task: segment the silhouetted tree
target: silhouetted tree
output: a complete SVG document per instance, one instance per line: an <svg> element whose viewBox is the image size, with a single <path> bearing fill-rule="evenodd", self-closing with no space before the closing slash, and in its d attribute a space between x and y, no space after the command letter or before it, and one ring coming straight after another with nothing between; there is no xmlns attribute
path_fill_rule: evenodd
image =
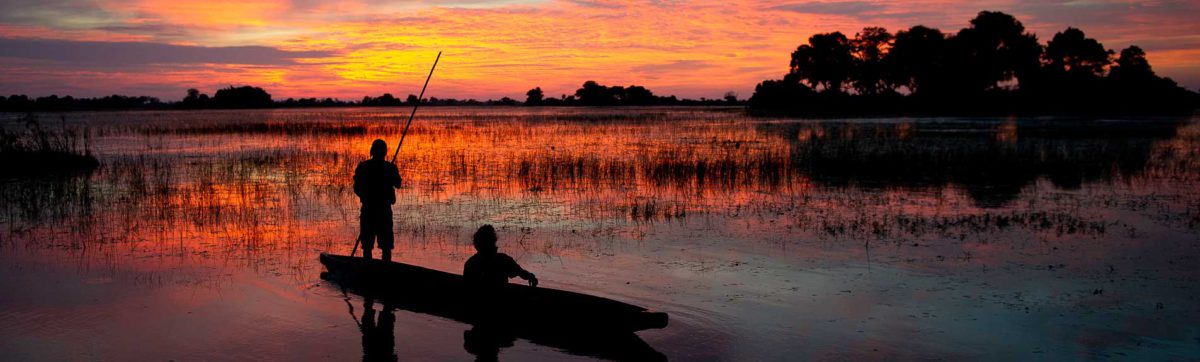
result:
<svg viewBox="0 0 1200 362"><path fill-rule="evenodd" d="M956 90L963 92L977 92L997 88L1001 83L1016 79L1018 85L1031 80L1040 68L1040 57L1042 49L1035 35L1026 32L1023 24L1010 15L1000 12L983 11L970 21L971 26L960 30L958 34L948 40L947 62Z"/></svg>
<svg viewBox="0 0 1200 362"><path fill-rule="evenodd" d="M575 96L582 105L597 106L612 105L616 103L616 98L612 92L608 87L603 86L594 81L588 80L575 92Z"/></svg>
<svg viewBox="0 0 1200 362"><path fill-rule="evenodd" d="M1098 78L1103 76L1107 66L1111 63L1112 51L1105 49L1103 45L1095 39L1087 38L1081 29L1068 27L1065 31L1056 33L1047 45L1044 56L1047 70L1054 73L1068 74L1073 78Z"/></svg>
<svg viewBox="0 0 1200 362"><path fill-rule="evenodd" d="M537 106L541 105L544 98L544 94L540 87L535 87L526 93L527 98L524 105L531 106Z"/></svg>
<svg viewBox="0 0 1200 362"><path fill-rule="evenodd" d="M627 88L624 88L624 93L620 98L622 104L631 105L653 105L657 100L651 91L641 86L632 85Z"/></svg>
<svg viewBox="0 0 1200 362"><path fill-rule="evenodd" d="M1157 78L1145 56L1145 52L1139 46L1130 46L1120 52L1119 56L1109 72L1108 78L1127 84L1147 83L1152 81Z"/></svg>
<svg viewBox="0 0 1200 362"><path fill-rule="evenodd" d="M944 75L944 67L945 35L939 30L918 25L906 30L899 31L895 36L892 46L884 57L884 61L888 69L886 73L889 81L894 87L902 86L908 88L910 92L915 94L934 91L938 86L938 82Z"/></svg>
<svg viewBox="0 0 1200 362"><path fill-rule="evenodd" d="M200 92L200 91L194 88L187 89L187 94L181 102L180 107L189 109L204 108L210 107L209 96Z"/></svg>
<svg viewBox="0 0 1200 362"><path fill-rule="evenodd" d="M495 105L511 106L514 106L518 104L516 100L509 97L503 97L497 101L489 102Z"/></svg>
<svg viewBox="0 0 1200 362"><path fill-rule="evenodd" d="M1120 108L1130 112L1137 112L1151 109L1160 111L1172 109L1188 113L1200 106L1200 94L1181 88L1173 79L1157 76L1146 58L1143 50L1135 45L1122 50L1105 80L1109 92L1121 98L1104 102L1109 105L1116 104Z"/></svg>
<svg viewBox="0 0 1200 362"><path fill-rule="evenodd" d="M777 80L766 80L756 85L754 94L749 98L748 103L751 108L760 109L784 109L793 108L797 106L806 99L811 97L817 93L809 87L803 84L798 80L798 76L794 74L788 74L783 79Z"/></svg>
<svg viewBox="0 0 1200 362"><path fill-rule="evenodd" d="M891 88L886 81L885 68L883 59L893 41L893 36L883 27L867 27L857 34L854 39L850 42L854 57L854 68L852 73L853 87L859 94L868 95L880 94Z"/></svg>
<svg viewBox="0 0 1200 362"><path fill-rule="evenodd" d="M401 106L402 104L401 100L395 97L391 93L386 93L377 98L364 97L362 105L369 106Z"/></svg>
<svg viewBox="0 0 1200 362"><path fill-rule="evenodd" d="M211 101L213 107L218 108L268 108L274 106L271 95L261 88L249 86L234 87L230 87L218 90L214 95Z"/></svg>
<svg viewBox="0 0 1200 362"><path fill-rule="evenodd" d="M811 88L822 87L822 91L833 92L841 92L844 84L849 80L854 61L849 40L840 32L816 34L808 39L809 44L800 45L792 54L790 68L790 74L795 74L799 79L807 82Z"/></svg>
<svg viewBox="0 0 1200 362"><path fill-rule="evenodd" d="M738 101L737 97L737 93L733 91L729 91L724 94L723 98L726 102L731 103L735 103Z"/></svg>

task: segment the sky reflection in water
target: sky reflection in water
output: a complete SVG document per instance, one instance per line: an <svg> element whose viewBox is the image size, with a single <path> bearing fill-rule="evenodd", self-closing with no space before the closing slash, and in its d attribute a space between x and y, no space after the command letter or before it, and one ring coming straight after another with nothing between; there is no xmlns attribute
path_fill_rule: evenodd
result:
<svg viewBox="0 0 1200 362"><path fill-rule="evenodd" d="M468 235L484 222L498 226L502 249L540 276L545 286L602 295L671 313L671 326L638 334L670 359L917 358L1121 358L1184 359L1200 357L1195 285L1200 234L1200 125L1194 120L1087 121L1047 119L879 119L825 120L747 119L736 109L654 108L610 109L429 108L413 126L399 161L406 184L395 207L398 260L457 273L471 252ZM394 144L404 109L74 113L63 115L67 127L86 127L103 168L88 176L65 179L5 179L0 210L0 285L10 292L0 296L0 354L18 359L131 359L356 358L362 353L361 336L340 290L319 279L318 252L348 253L355 234L358 203L349 187L351 170L378 136ZM401 310L396 314L395 349L399 358L466 359L462 332L471 326ZM588 358L519 340L501 352L500 359ZM58 125L59 115L41 115L44 125ZM19 127L16 115L5 115L4 127ZM362 300L351 296L355 315L361 316Z"/></svg>

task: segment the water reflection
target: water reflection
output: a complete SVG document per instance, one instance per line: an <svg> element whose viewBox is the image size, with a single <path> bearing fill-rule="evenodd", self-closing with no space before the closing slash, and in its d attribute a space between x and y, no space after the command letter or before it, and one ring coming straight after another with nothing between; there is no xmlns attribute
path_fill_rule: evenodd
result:
<svg viewBox="0 0 1200 362"><path fill-rule="evenodd" d="M393 362L399 360L395 350L395 316L393 307L384 303L381 310L375 311L375 298L363 297L363 312L359 326L362 335L363 361L389 361Z"/></svg>
<svg viewBox="0 0 1200 362"><path fill-rule="evenodd" d="M323 273L321 277L336 285L343 294L350 292L363 297L363 314L358 326L363 338L364 360L395 360L393 327L395 319L393 308L462 322L470 326L463 334L463 349L481 361L495 361L503 349L513 347L518 338L540 345L554 348L575 355L612 360L649 361L666 361L666 356L656 350L635 334L627 330L601 328L583 318L577 323L546 323L542 316L513 314L537 312L508 306L503 303L488 299L482 304L459 300L465 294L452 292L453 286L417 286L430 281L409 280L405 281L389 281L383 284L370 283L356 278L346 278L346 274ZM590 304L580 303L577 310L567 307L563 309L582 315L603 312L586 309ZM412 283L412 287L396 290L395 283ZM383 308L377 313L374 309L377 300L381 300ZM547 314L563 312L547 310ZM348 296L344 301L349 305Z"/></svg>
<svg viewBox="0 0 1200 362"><path fill-rule="evenodd" d="M501 350L514 346L518 336L528 339L534 343L561 349L572 354L619 361L667 361L666 356L655 350L634 333L616 334L600 334L547 332L543 333L519 333L510 325L484 323L472 325L470 329L463 332L463 349L476 357L475 361L497 361Z"/></svg>
<svg viewBox="0 0 1200 362"><path fill-rule="evenodd" d="M855 186L877 188L923 188L955 185L963 188L976 205L982 207L1002 207L1018 199L1021 191L1039 179L1045 178L1062 190L1078 190L1086 183L1101 182L1137 176L1145 170L1156 144L1174 137L1177 129L1186 123L1186 119L1125 121L1060 120L992 123L988 122L899 122L865 123L859 122L769 123L757 126L764 132L776 134L790 142L791 168L818 183L838 187Z"/></svg>
<svg viewBox="0 0 1200 362"><path fill-rule="evenodd" d="M1179 284L1200 276L1195 259L1200 227L1200 128L1194 120L889 119L867 120L747 119L735 110L651 108L600 109L437 108L413 126L398 163L407 182L396 206L397 260L457 272L472 250L465 241L478 224L493 223L513 244L513 255L576 290L606 293L650 306L694 311L692 324L719 331L672 329L651 348L636 335L573 339L589 345L560 347L559 336L520 335L512 348L506 327L464 326L464 339L431 343L458 353L521 350L522 339L588 356L622 359L611 350L651 359L657 351L691 357L681 335L752 335L697 347L721 350L696 358L744 357L787 358L771 352L794 350L798 331L786 317L807 320L805 340L854 338L863 343L901 344L914 328L905 316L946 310L973 288L987 290L986 303L970 303L969 310L996 316L994 308L1064 306L1044 313L1065 322L1154 319L1135 314L1147 294L1166 305L1153 328L1185 341L1192 287ZM273 281L279 294L308 290L320 269L317 252L350 250L358 209L349 178L373 138L400 133L391 109L71 113L66 122L93 128L92 149L103 166L88 176L44 179L0 179L0 259L5 278L38 277L38 263L80 273L91 271L160 276L173 304L198 288L187 280L221 280L235 286ZM852 338L858 327L826 325L823 313L863 315L884 301L896 310L887 327ZM866 295L862 281L890 268L911 271ZM1072 356L1073 331L1046 337L1058 357ZM802 278L810 270L829 267L851 277L823 283ZM910 286L948 275L959 277L951 288ZM852 307L812 290L827 287L832 295L858 295ZM956 337L988 347L988 336L952 332ZM374 311L372 331L383 332L387 312ZM307 337L316 340L357 335L340 330ZM943 325L942 332L979 324L959 321ZM255 309L264 297L228 307ZM858 271L868 249L873 270ZM1111 305L1085 313L1076 306ZM20 335L0 328L0 338ZM1112 335L1138 334L1118 328ZM396 334L417 327L399 325Z"/></svg>
<svg viewBox="0 0 1200 362"><path fill-rule="evenodd" d="M494 329L486 325L481 326L472 326L472 328L463 332L463 348L469 353L475 356L475 361L482 362L488 362L499 361L499 354L502 349L513 346L516 340L516 336L512 332L501 329Z"/></svg>

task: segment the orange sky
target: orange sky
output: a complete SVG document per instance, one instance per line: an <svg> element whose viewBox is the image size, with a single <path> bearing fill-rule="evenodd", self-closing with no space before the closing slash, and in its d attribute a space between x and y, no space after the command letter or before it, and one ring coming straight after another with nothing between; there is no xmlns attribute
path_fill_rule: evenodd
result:
<svg viewBox="0 0 1200 362"><path fill-rule="evenodd" d="M277 98L326 96L353 99L390 92L400 96L417 91L437 51L445 51L427 96L466 98L524 97L525 90L539 85L551 96L573 92L585 79L611 85L643 84L657 93L694 97L719 97L728 90L747 98L757 82L786 73L790 52L814 32L842 31L850 35L864 26L879 25L893 31L920 23L954 33L981 9L1013 13L1044 41L1067 26L1079 27L1114 50L1136 43L1146 49L1154 69L1192 88L1200 87L1200 25L1191 17L1200 13L1200 1L958 1L936 0L908 2L843 1L801 2L547 1L439 0L428 1L322 0L5 0L0 9L0 93L99 95L114 93L154 95L174 101L192 86L209 94L221 86L248 84L264 87Z"/></svg>

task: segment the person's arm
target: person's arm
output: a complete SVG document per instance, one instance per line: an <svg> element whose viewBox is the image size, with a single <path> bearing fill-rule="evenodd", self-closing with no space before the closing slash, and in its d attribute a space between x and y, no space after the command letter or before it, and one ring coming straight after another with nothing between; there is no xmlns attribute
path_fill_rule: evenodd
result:
<svg viewBox="0 0 1200 362"><path fill-rule="evenodd" d="M527 281L530 286L535 287L538 285L538 280L534 274L523 269L518 266L519 272L519 276Z"/></svg>
<svg viewBox="0 0 1200 362"><path fill-rule="evenodd" d="M536 287L538 283L536 276L532 273L524 269L510 257L504 254L506 261L509 266L509 270L508 277L520 277L528 282L529 285Z"/></svg>

